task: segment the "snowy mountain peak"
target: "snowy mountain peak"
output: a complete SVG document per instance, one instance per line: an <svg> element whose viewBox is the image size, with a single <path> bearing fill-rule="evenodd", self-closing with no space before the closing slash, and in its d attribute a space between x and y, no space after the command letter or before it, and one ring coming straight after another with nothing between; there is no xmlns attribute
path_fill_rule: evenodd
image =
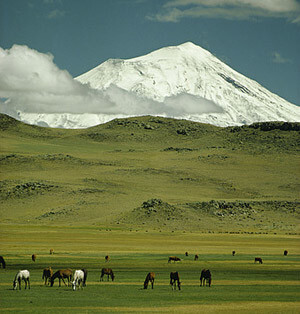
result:
<svg viewBox="0 0 300 314"><path fill-rule="evenodd" d="M176 117L214 124L221 126L249 124L262 121L300 121L300 108L290 103L269 91L253 80L248 78L234 70L206 50L188 41L178 46L172 46L159 49L143 56L125 60L119 59L111 59L75 79L84 84L89 83L92 88L104 90L110 86L114 85L136 94L140 97L149 99L168 104L169 97L174 100L173 104L177 105L174 99L180 95L191 95L199 97L199 111L189 112ZM204 113L200 110L203 99L211 101L222 109L218 112ZM176 99L182 102L182 96Z"/></svg>

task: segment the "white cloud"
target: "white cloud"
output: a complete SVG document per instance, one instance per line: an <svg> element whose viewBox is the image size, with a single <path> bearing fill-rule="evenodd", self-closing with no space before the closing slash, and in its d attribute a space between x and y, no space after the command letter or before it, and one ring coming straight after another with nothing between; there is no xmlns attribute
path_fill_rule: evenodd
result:
<svg viewBox="0 0 300 314"><path fill-rule="evenodd" d="M60 10L56 9L54 10L52 10L47 16L48 19L52 19L61 18L65 16L65 11Z"/></svg>
<svg viewBox="0 0 300 314"><path fill-rule="evenodd" d="M247 19L261 17L267 17L284 18L293 23L300 23L300 4L295 0L234 0L172 0L165 3L157 14L147 16L148 19L163 22L177 22L184 18L198 18L202 17L213 18L221 18L234 20L235 19Z"/></svg>
<svg viewBox="0 0 300 314"><path fill-rule="evenodd" d="M291 63L291 60L283 57L280 53L276 52L273 52L272 55L272 61L275 63L282 63L280 64L287 63Z"/></svg>
<svg viewBox="0 0 300 314"><path fill-rule="evenodd" d="M180 95L171 97L162 103L147 99L140 98L134 93L122 89L116 86L112 85L106 90L99 90L93 89L88 85L84 85L77 81L65 70L61 70L55 65L51 54L44 54L24 46L14 45L11 49L5 50L0 47L0 111L15 117L17 117L19 111L30 113L88 113L109 114L140 115L151 114L156 115L163 114L169 116L178 115L188 113L199 114L209 112L220 112L221 110L218 106L211 101L206 100L202 98L190 95Z"/></svg>

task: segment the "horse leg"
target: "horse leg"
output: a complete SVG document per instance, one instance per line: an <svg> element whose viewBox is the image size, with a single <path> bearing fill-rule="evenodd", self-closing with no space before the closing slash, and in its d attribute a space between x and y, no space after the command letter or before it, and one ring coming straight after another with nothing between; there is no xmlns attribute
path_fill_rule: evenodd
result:
<svg viewBox="0 0 300 314"><path fill-rule="evenodd" d="M153 290L154 286L154 278L151 282L152 288Z"/></svg>
<svg viewBox="0 0 300 314"><path fill-rule="evenodd" d="M63 282L65 285L66 286L67 286L65 282L63 277L61 278Z"/></svg>
<svg viewBox="0 0 300 314"><path fill-rule="evenodd" d="M18 282L19 286L19 290L21 290L21 279L19 277Z"/></svg>

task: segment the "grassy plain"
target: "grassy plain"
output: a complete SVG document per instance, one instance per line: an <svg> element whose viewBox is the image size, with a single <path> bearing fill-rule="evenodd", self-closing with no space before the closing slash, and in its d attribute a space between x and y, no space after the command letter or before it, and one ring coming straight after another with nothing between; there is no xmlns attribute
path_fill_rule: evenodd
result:
<svg viewBox="0 0 300 314"><path fill-rule="evenodd" d="M1 271L1 310L7 312L55 312L59 311L70 312L158 312L163 313L174 312L189 313L196 312L279 313L298 313L300 304L300 258L299 239L292 235L260 235L183 233L171 234L167 232L131 232L123 230L110 230L83 227L15 226L7 225L1 227L2 251L6 253L7 269ZM58 281L52 287L44 286L41 278L42 269L49 266L56 270L61 268L88 269L87 287L79 291L72 291L70 287L58 287ZM31 273L31 290L12 291L12 281L18 269L29 269ZM182 283L182 291L172 291L169 285L169 272L179 270ZM212 273L212 287L199 287L199 277L202 268L209 268ZM111 267L116 275L115 282L99 282L101 267ZM154 289L142 290L145 277L150 270L157 274ZM183 259L180 263L167 263L168 255L176 255ZM254 263L254 256L261 256L264 262L262 265ZM291 253L285 258L282 253L284 248L288 248ZM35 263L30 260L33 251L38 255ZM112 259L109 263L105 263L104 257L108 253ZM55 255L49 255L49 247L54 248ZM236 256L230 256L233 249L237 251ZM194 262L194 256L197 252L199 260ZM189 252L188 258L184 254L185 250Z"/></svg>
<svg viewBox="0 0 300 314"><path fill-rule="evenodd" d="M26 125L0 114L0 199L1 253L7 261L7 270L0 269L1 310L5 312L123 312L216 312L299 313L300 300L299 289L300 252L299 227L299 124L266 123L254 127L222 128L192 122L150 117L122 119L84 130L57 130ZM68 267L73 269L88 268L88 286L82 291L73 291L68 287L44 287L41 280L42 269L49 266L55 270ZM27 269L31 271L32 290L11 291L12 281L18 269ZM111 257L110 267L117 273L115 283L99 282L100 269L105 266L104 257L108 253ZM201 268L209 268L213 275L213 285L210 289L198 287ZM169 284L169 272L178 269L182 280L182 291L171 291ZM141 289L144 278L149 271L156 271L157 278L154 291ZM177 255L184 260L176 264L167 264L168 255ZM255 256L263 257L263 265L253 263ZM37 261L33 263L30 256L37 253ZM289 256L283 257L283 249L289 250ZM55 255L49 256L49 248L54 248ZM194 254L199 254L199 261L193 261ZM238 253L235 257L230 256L233 249ZM189 257L184 256L185 251L190 253Z"/></svg>

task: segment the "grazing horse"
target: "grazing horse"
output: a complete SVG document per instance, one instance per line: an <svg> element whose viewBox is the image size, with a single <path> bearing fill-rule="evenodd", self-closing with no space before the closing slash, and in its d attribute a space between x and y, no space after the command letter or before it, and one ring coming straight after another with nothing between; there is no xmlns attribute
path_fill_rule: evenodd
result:
<svg viewBox="0 0 300 314"><path fill-rule="evenodd" d="M181 261L181 259L175 256L170 256L168 260L168 262L174 261L174 263L177 261Z"/></svg>
<svg viewBox="0 0 300 314"><path fill-rule="evenodd" d="M50 251L50 255L53 255L54 253L54 251L51 247Z"/></svg>
<svg viewBox="0 0 300 314"><path fill-rule="evenodd" d="M211 285L211 273L209 269L204 269L201 271L200 280L200 286L205 286L205 285L210 287Z"/></svg>
<svg viewBox="0 0 300 314"><path fill-rule="evenodd" d="M83 286L85 274L84 274L83 270L75 270L74 277L74 281L72 283L73 288L74 292L76 290L76 286L78 285L78 289L79 289L81 285L81 289L83 289Z"/></svg>
<svg viewBox="0 0 300 314"><path fill-rule="evenodd" d="M36 254L32 254L32 261L35 262L36 260Z"/></svg>
<svg viewBox="0 0 300 314"><path fill-rule="evenodd" d="M194 258L195 261L197 261L199 257L197 254L196 254Z"/></svg>
<svg viewBox="0 0 300 314"><path fill-rule="evenodd" d="M284 252L284 256L287 256L288 255L288 251L286 249Z"/></svg>
<svg viewBox="0 0 300 314"><path fill-rule="evenodd" d="M172 286L172 290L176 290L176 282L177 280L177 285L179 290L181 290L181 285L179 277L179 273L177 272L171 272L170 275L170 285Z"/></svg>
<svg viewBox="0 0 300 314"><path fill-rule="evenodd" d="M109 276L110 276L113 282L115 277L113 272L112 269L108 268L102 268L101 272L100 281L103 281L103 276L106 275L107 275L107 281L109 281Z"/></svg>
<svg viewBox="0 0 300 314"><path fill-rule="evenodd" d="M4 270L6 267L6 263L3 257L1 255L0 258L0 264Z"/></svg>
<svg viewBox="0 0 300 314"><path fill-rule="evenodd" d="M109 262L110 258L110 256L106 255L105 258L105 262Z"/></svg>
<svg viewBox="0 0 300 314"><path fill-rule="evenodd" d="M28 270L20 270L16 275L14 280L13 283L13 289L16 290L18 285L19 285L19 290L21 290L21 281L24 280L25 284L25 289L27 288L27 284L29 289L30 289L30 274Z"/></svg>
<svg viewBox="0 0 300 314"><path fill-rule="evenodd" d="M263 263L262 258L257 257L254 259L254 263L259 262L261 265Z"/></svg>
<svg viewBox="0 0 300 314"><path fill-rule="evenodd" d="M154 272L149 272L146 277L145 281L144 282L144 289L147 289L149 281L151 282L152 288L152 290L154 286L155 274Z"/></svg>
<svg viewBox="0 0 300 314"><path fill-rule="evenodd" d="M83 283L83 287L87 286L86 285L86 281L88 272L86 269L80 269L82 270L84 274Z"/></svg>
<svg viewBox="0 0 300 314"><path fill-rule="evenodd" d="M232 256L235 256L236 251L232 251Z"/></svg>
<svg viewBox="0 0 300 314"><path fill-rule="evenodd" d="M68 282L68 287L70 282L70 281L72 278L72 270L70 269L65 269L63 270L59 270L53 274L53 275L50 280L51 282L51 287L52 287L56 278L59 278L59 288L61 285L61 279L66 286L67 286L64 280L64 278L67 278Z"/></svg>
<svg viewBox="0 0 300 314"><path fill-rule="evenodd" d="M43 274L42 279L45 279L45 286L47 283L47 279L48 281L48 286L50 283L51 278L53 275L53 271L51 267L47 267L49 268L45 268L43 271Z"/></svg>

